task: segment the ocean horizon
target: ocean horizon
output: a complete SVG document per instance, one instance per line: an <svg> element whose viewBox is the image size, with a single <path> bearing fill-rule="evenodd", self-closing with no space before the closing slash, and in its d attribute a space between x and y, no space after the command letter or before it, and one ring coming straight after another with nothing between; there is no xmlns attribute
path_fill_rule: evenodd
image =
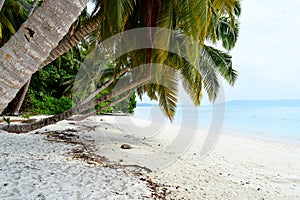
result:
<svg viewBox="0 0 300 200"><path fill-rule="evenodd" d="M224 121L217 121L223 125L222 133L272 141L296 145L300 145L300 100L236 100L226 102L224 106L225 110ZM179 126L183 126L188 128L197 125L197 129L208 131L211 123L217 123L212 121L213 115L218 115L218 113L223 111L216 106L215 107L215 112L213 112L213 105L208 105L197 107L190 105L179 105L177 109L175 117L172 122L165 117L160 110L158 105L154 103L138 103L134 116L142 119L151 120L162 123L167 123Z"/></svg>

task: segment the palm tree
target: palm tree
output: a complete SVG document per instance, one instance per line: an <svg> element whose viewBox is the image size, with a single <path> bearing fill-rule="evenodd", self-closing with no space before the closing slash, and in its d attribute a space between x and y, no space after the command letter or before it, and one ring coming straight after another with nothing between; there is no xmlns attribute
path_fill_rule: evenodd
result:
<svg viewBox="0 0 300 200"><path fill-rule="evenodd" d="M172 2L155 0L149 1L139 1L140 3L134 11L132 16L143 19L132 23L135 20L129 19L127 24L129 28L135 28L141 26L147 26L145 27L156 26L176 30L183 35L186 35L196 41L202 46L204 51L196 53L195 60L199 57L204 58L202 63L198 63L200 68L196 69L181 58L178 58L167 51L159 51L147 50L145 59L148 64L151 58L155 63L166 64L180 71L186 89L193 101L195 105L199 105L201 100L202 88L204 88L208 94L211 101L214 101L217 95L219 84L217 74L219 74L232 85L235 82L237 75L236 71L232 69L231 57L225 53L205 44L207 41L214 43L221 41L225 49L229 50L233 48L238 36L238 23L236 19L240 14L241 9L239 1L235 0L216 0L211 2L194 0L190 1L174 1ZM177 99L177 92L178 78L176 73L170 74L165 77L173 83L171 90L159 84L148 84L137 89L139 96L145 93L152 99L159 100L159 103L166 116L172 119L175 114ZM128 56L135 62L132 66L138 66L142 64L138 61L145 62L139 58L142 58L144 53L142 49ZM171 40L171 35L165 34L156 39L161 40L170 45L170 42L165 42ZM149 32L149 42L151 43L151 35L155 33ZM206 57L211 59L204 59Z"/></svg>
<svg viewBox="0 0 300 200"><path fill-rule="evenodd" d="M166 64L180 72L164 73L162 68L160 74L165 74L164 79L170 82L170 89L160 84L147 84L141 87L138 85L145 82L145 80L140 80L128 85L126 90L130 91L138 87L137 91L139 95L145 93L153 99L158 99L160 104L163 109L166 116L172 119L175 113L177 98L177 93L178 77L184 77L184 86L196 105L199 105L201 100L202 88L206 89L211 101L215 99L218 91L219 85L217 74L219 74L232 85L236 78L236 73L232 68L231 58L228 54L204 44L208 41L214 43L220 40L225 48L229 50L234 46L237 36L237 19L240 13L240 4L238 0L229 0L201 1L197 0L183 1L173 1L173 2L158 0L137 1L133 0L113 1L97 1L96 12L100 10L102 11L98 20L100 24L97 35L98 43L118 33L135 28L144 27L148 27L147 38L147 43L152 44L154 32L150 27L156 26L175 30L177 33L176 37L181 37L187 35L195 41L203 48L199 49L184 49L187 51L196 51L193 58L196 63L196 68L184 59L177 56L167 51L153 50L154 49L139 50L123 55L115 61L115 75L96 90L98 92L114 83L115 78L125 74L130 74L129 70L146 63L146 64L154 61L160 64ZM81 112L123 92L124 91L117 91L99 98L93 98L98 93L92 93L92 98L87 97L90 101L83 101L83 103L63 113L40 122L24 126L18 128L17 132L29 131L58 121L69 117L75 112ZM172 36L171 34L167 34L155 39L164 41L168 49ZM5 130L11 130L14 128L10 127Z"/></svg>
<svg viewBox="0 0 300 200"><path fill-rule="evenodd" d="M134 28L141 26L145 26L145 24L150 22L146 17L150 15L143 15L142 9L150 10L154 9L146 7L153 4L132 1L114 2L113 1L107 2L97 1L95 2L97 4L92 16L85 25L67 39L60 43L50 54L45 62L40 67L40 68L47 64L48 64L67 51L96 29L100 24L104 24L107 26L101 26L99 32L99 42L106 38L110 37L116 33L118 33L127 29ZM238 36L238 23L233 16L229 17L221 13L217 13L213 13L211 22L207 28L209 32L206 39L215 43L217 40L221 40L225 49L230 50L234 45ZM185 5L181 2L177 3L170 3L157 1L161 8L166 10L161 12L164 13L157 24L149 24L146 26L152 26L157 25L168 28L176 28L176 19L172 19L177 7L180 7L186 9L193 4ZM240 6L239 1L228 1L225 5L234 5L233 15L238 16L240 15ZM131 22L139 20L140 18L144 18L144 25L140 22L135 24ZM133 13L130 20L128 14ZM179 27L183 27L182 22L180 22ZM121 14L111 15L111 13L119 13ZM180 14L181 17L187 14ZM154 14L154 18L158 18ZM126 8L128 12L125 12ZM132 24L127 23L128 21ZM194 1L194 3L198 1Z"/></svg>
<svg viewBox="0 0 300 200"><path fill-rule="evenodd" d="M4 4L5 0L0 0L0 12Z"/></svg>
<svg viewBox="0 0 300 200"><path fill-rule="evenodd" d="M236 42L238 35L238 23L236 19L240 14L241 9L239 1L235 0L216 0L211 3L197 0L187 1L175 1L171 2L158 0L150 0L146 1L137 1L133 8L132 1L124 1L125 3L118 7L114 3L110 3L98 1L95 10L104 8L103 17L98 38L99 42L116 34L125 30L141 27L153 27L155 26L178 30L183 34L187 35L197 41L206 51L206 55L211 56L210 65L214 67L204 73L205 67L199 68L203 73L211 76L202 77L189 65L185 61L173 62L175 56L168 56L170 53L161 51L156 52L150 49L137 51L123 56L117 62L117 66L130 66L126 61L129 57L132 60L131 67L139 66L145 62L149 63L154 58L156 63L166 64L180 70L185 79L190 79L188 92L196 105L200 104L202 88L202 82L212 101L216 98L219 85L216 73L218 73L232 85L237 77L236 71L232 69L231 57L227 54L212 47L205 45L206 40L214 43L221 41L225 49L229 50L233 48ZM160 85L150 84L137 89L140 96L146 92L150 98L158 99L167 117L172 119L175 113L176 107L176 86L172 90L168 90ZM170 41L170 35L163 35L162 41ZM120 16L116 15L111 16L111 13L118 13L113 9L119 9ZM131 14L127 16L123 8L127 8ZM151 43L151 35L154 34L149 31L149 43ZM154 93L159 94L159 99ZM174 79L177 79L174 73Z"/></svg>
<svg viewBox="0 0 300 200"><path fill-rule="evenodd" d="M7 112L14 115L18 115L19 113L19 111L22 105L29 87L31 78L21 89L17 94L14 99L10 102L5 110L5 112ZM30 17L34 10L38 2L38 0L34 0L28 13L28 16L26 17ZM22 12L20 13L24 13L23 8L22 10L22 5L17 2L13 1L14 5L18 5L20 8L18 9ZM25 16L22 19L17 21L21 22L25 21ZM21 23L20 24L19 23L17 27L18 29L20 25L21 27ZM13 2L10 0L8 1L5 2ZM10 8L9 10L11 10Z"/></svg>
<svg viewBox="0 0 300 200"><path fill-rule="evenodd" d="M15 96L18 91L30 78L33 73L38 70L38 68L42 62L46 59L52 49L56 47L58 43L67 32L74 21L75 21L87 4L88 0L73 0L71 5L69 1L59 0L52 1L46 0L42 4L20 28L0 50L0 97L1 95L0 104L0 113Z"/></svg>
<svg viewBox="0 0 300 200"><path fill-rule="evenodd" d="M95 31L100 24L101 20L109 14L109 12L105 12L103 11L108 11L117 13L118 12L115 8L114 4L107 4L103 5L98 2L95 11L89 19L85 21L83 26L78 30L64 38L65 39L61 42L59 44L56 48L52 50L50 54L47 58L39 67L39 69L43 68L45 66L55 60L61 56L65 53L72 49L75 45L81 41L88 35ZM22 95L20 92L21 97L16 99L17 105L18 106L13 106L12 114L17 115L24 99L28 88L29 86L30 81L28 81L22 89L23 90ZM126 2L125 0L124 5L119 6L122 7L120 8L128 6L132 8L133 8L134 2L135 1L130 1ZM34 1L32 7L33 8L34 8L37 2L38 1ZM126 18L123 13L120 18L124 17ZM116 0L115 4L120 4ZM103 13L107 13L105 15L101 14ZM32 9L31 9L32 12L34 10ZM105 6L108 5L110 6Z"/></svg>
<svg viewBox="0 0 300 200"><path fill-rule="evenodd" d="M19 112L24 101L28 90L30 85L31 79L29 79L29 80L21 89L17 94L15 98L9 103L7 109L6 107L5 112L11 115L19 115ZM70 41L70 37L74 37L74 31L81 27L88 17L88 12L87 14L86 8L72 25L69 30L66 36L64 37L63 41ZM56 54L57 49L62 49L63 45L62 41L50 54L46 60L47 61L44 61L42 65L43 67L50 63L50 61L53 61L57 59L55 58L60 58L59 55L61 54ZM39 0L34 0L28 13L28 17L30 17L34 10ZM75 46L74 45L68 49L64 49L66 54L70 54L69 55L73 54L73 49L71 48ZM83 31L82 27L80 32L82 32ZM53 54L57 56L53 57ZM92 20L90 20L91 24Z"/></svg>

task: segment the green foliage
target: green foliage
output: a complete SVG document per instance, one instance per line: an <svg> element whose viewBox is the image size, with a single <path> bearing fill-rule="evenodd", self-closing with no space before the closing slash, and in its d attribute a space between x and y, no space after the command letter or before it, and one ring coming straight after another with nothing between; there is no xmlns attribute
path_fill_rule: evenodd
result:
<svg viewBox="0 0 300 200"><path fill-rule="evenodd" d="M129 100L128 106L128 109L129 113L133 113L135 108L136 108L137 104L136 97L136 95L134 91Z"/></svg>
<svg viewBox="0 0 300 200"><path fill-rule="evenodd" d="M5 0L4 4L0 12L0 47L16 32L23 22L27 19L26 8L28 7L28 3L24 1L12 0Z"/></svg>
<svg viewBox="0 0 300 200"><path fill-rule="evenodd" d="M107 109L103 110L102 111L97 113L98 114L103 114L110 113L114 112L114 111L113 107L108 107ZM105 101L107 102L100 103L100 104L96 106L96 109L106 106L111 102L109 101Z"/></svg>
<svg viewBox="0 0 300 200"><path fill-rule="evenodd" d="M43 94L42 92L38 92L31 89L28 92L27 97L25 103L26 112L30 112L34 114L48 114L48 115L61 113L68 109L72 108L72 101L71 99L64 96L57 98L53 97L48 94Z"/></svg>
<svg viewBox="0 0 300 200"><path fill-rule="evenodd" d="M2 115L3 120L9 125L10 125L11 121L9 117L4 117L6 116Z"/></svg>
<svg viewBox="0 0 300 200"><path fill-rule="evenodd" d="M67 89L68 85L64 85L63 83L70 79L72 79L76 74L77 70L72 70L64 68L59 69L55 66L54 65L50 65L40 70L36 73L33 76L31 82L31 87L35 90L43 93L47 93L52 96L57 97L61 97L66 89Z"/></svg>
<svg viewBox="0 0 300 200"><path fill-rule="evenodd" d="M117 112L120 111L124 113L134 113L134 108L136 108L136 96L134 91L131 96L128 98L127 98L121 102L112 107L113 111ZM116 100L120 98L122 97L117 97L115 98Z"/></svg>
<svg viewBox="0 0 300 200"><path fill-rule="evenodd" d="M64 63L62 69L58 69L55 62L40 70L32 76L31 84L24 103L22 110L26 112L30 112L36 114L57 114L65 111L72 107L72 101L70 93L71 92L66 89L70 86L63 83L70 79L73 79L76 74L79 67L79 64L72 68L70 68L70 64L65 60L63 55L62 59Z"/></svg>
<svg viewBox="0 0 300 200"><path fill-rule="evenodd" d="M84 58L87 51L83 48L77 48L77 47L63 55L58 59L42 69L35 73L32 77L30 87L27 94L26 98L22 107L22 111L28 112L36 114L56 114L61 113L72 107L72 101L71 90L73 83L73 81L80 67L80 63Z"/></svg>
<svg viewBox="0 0 300 200"><path fill-rule="evenodd" d="M62 56L54 62L35 73L32 77L31 84L24 103L22 110L23 111L35 114L58 114L72 107L72 89L75 77L80 66L80 62L85 56L86 52L85 48L81 47L74 50L70 51ZM133 113L134 108L136 107L135 94L133 94L130 99L125 100L117 105L101 111L101 114L121 111L128 113ZM107 81L109 77L113 76L113 65L108 65L99 81L98 86ZM114 88L112 87L106 89L95 97L99 97L107 94ZM96 106L95 109L106 106L114 100L110 100L102 103ZM90 88L87 88L82 90L85 91ZM85 86L89 84L81 84Z"/></svg>
<svg viewBox="0 0 300 200"><path fill-rule="evenodd" d="M33 114L27 113L26 113L22 115L22 118L29 119L32 115Z"/></svg>

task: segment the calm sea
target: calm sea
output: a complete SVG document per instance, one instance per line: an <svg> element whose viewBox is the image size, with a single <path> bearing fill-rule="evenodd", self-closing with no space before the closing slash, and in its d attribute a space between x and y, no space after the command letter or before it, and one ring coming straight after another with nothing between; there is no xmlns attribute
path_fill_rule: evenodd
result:
<svg viewBox="0 0 300 200"><path fill-rule="evenodd" d="M225 112L224 112L216 106L214 110L212 106L203 106L200 108L196 108L193 106L182 106L177 109L177 113L172 124L187 127L196 127L207 132L211 124L221 124L223 127L222 131L223 133L250 137L291 144L300 145L300 105L281 103L270 101L271 102L257 103L257 105L248 102L242 103L229 103L225 105ZM135 117L143 119L151 120L163 123L171 123L163 115L160 111L158 105L138 105L135 111ZM221 117L223 113L225 117ZM225 119L223 121L219 119Z"/></svg>

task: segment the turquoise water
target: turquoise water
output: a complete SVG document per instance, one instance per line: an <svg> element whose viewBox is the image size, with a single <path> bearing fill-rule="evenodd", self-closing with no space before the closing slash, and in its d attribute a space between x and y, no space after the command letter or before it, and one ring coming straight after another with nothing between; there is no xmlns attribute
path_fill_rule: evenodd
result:
<svg viewBox="0 0 300 200"><path fill-rule="evenodd" d="M224 132L232 134L239 134L248 135L260 138L280 141L290 143L296 144L300 145L300 107L244 107L228 106L226 109L226 120Z"/></svg>
<svg viewBox="0 0 300 200"><path fill-rule="evenodd" d="M229 103L230 104L225 105L225 114L223 118L219 112L223 111L218 109L213 113L212 106L203 106L199 109L192 106L185 106L177 108L177 113L172 124L187 127L192 127L206 131L207 131L212 124L221 124L223 127L222 132L228 134L238 135L286 143L300 145L300 106L296 105L286 105L274 104L272 107L272 103L255 105L246 103L237 105ZM151 106L138 106L135 111L135 116L139 118L165 123L170 123L159 110L158 106ZM220 117L215 121L211 119L214 115ZM224 121L223 121L219 119L224 119Z"/></svg>

